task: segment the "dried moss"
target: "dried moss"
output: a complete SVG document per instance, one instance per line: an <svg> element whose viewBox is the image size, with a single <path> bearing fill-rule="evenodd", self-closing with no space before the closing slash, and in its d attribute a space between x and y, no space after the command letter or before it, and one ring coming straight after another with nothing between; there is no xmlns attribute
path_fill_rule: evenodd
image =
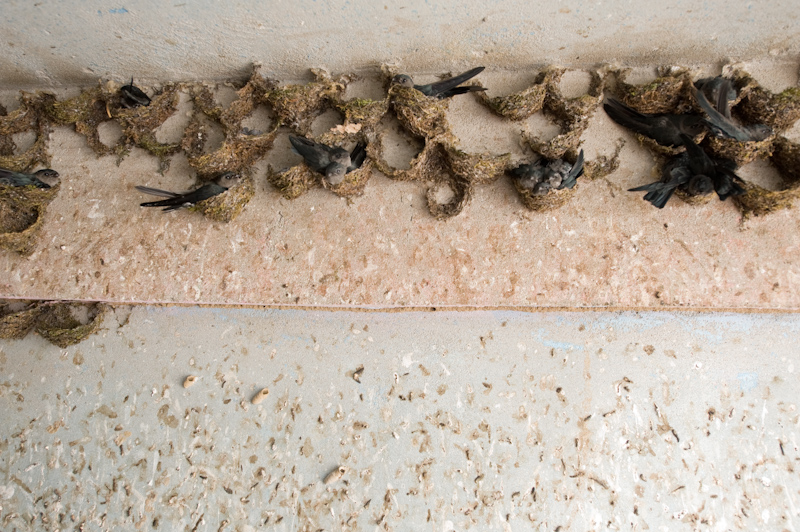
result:
<svg viewBox="0 0 800 532"><path fill-rule="evenodd" d="M537 136L530 134L526 132L522 132L522 140L535 152L549 159L557 159L561 158L568 152L575 152L581 143L581 137L586 128L585 126L579 126L558 135L548 141L540 141Z"/></svg>
<svg viewBox="0 0 800 532"><path fill-rule="evenodd" d="M525 89L511 95L489 98L483 90L475 93L479 100L497 115L513 121L522 121L542 110L547 92L547 87L552 71L546 70L539 75L532 85ZM478 81L477 85L482 86Z"/></svg>
<svg viewBox="0 0 800 532"><path fill-rule="evenodd" d="M755 86L737 109L741 116L749 123L760 123L767 124L777 132L781 132L791 128L800 117L800 88L794 87L785 90L778 94L774 94L759 86Z"/></svg>
<svg viewBox="0 0 800 532"><path fill-rule="evenodd" d="M758 158L766 159L772 154L774 138L773 136L762 141L754 141L744 142L729 138L711 136L707 136L702 145L707 151L707 152L715 157L733 160L739 166L747 164Z"/></svg>
<svg viewBox="0 0 800 532"><path fill-rule="evenodd" d="M701 195L694 194L690 194L681 188L676 188L674 194L674 195L687 204L695 206L702 205L709 203L716 196L711 190L709 193Z"/></svg>
<svg viewBox="0 0 800 532"><path fill-rule="evenodd" d="M100 303L87 304L69 303L42 304L43 308L36 325L36 332L50 342L62 348L79 343L97 331L102 324L103 318L109 307ZM76 312L83 310L87 314L88 320L85 324L75 316Z"/></svg>
<svg viewBox="0 0 800 532"><path fill-rule="evenodd" d="M778 137L774 143L774 151L770 161L780 173L783 181L781 190L768 190L751 183L745 183L746 193L733 198L745 218L752 216L762 216L780 210L792 207L794 202L800 195L800 145L792 142L783 137Z"/></svg>
<svg viewBox="0 0 800 532"><path fill-rule="evenodd" d="M605 84L605 78L596 71L590 71L591 80L587 94L573 98L564 97L559 86L560 81L566 69L551 67L545 71L547 90L544 105L544 112L553 118L567 131L580 127L587 127L587 123L602 101Z"/></svg>
<svg viewBox="0 0 800 532"><path fill-rule="evenodd" d="M74 125L75 131L85 136L88 146L99 156L104 155L111 152L111 148L102 143L99 137L98 126L102 123L111 119L109 108L109 95L99 86L81 92L78 96L62 101L55 101L47 109L48 116L54 125Z"/></svg>
<svg viewBox="0 0 800 532"><path fill-rule="evenodd" d="M199 176L204 177L209 177L228 172L237 172L253 165L256 161L264 156L271 148L278 131L277 127L270 132L259 135L247 135L240 133L232 135L225 140L220 148L208 154L199 154L188 158L189 164L196 169ZM194 153L198 153L196 146L192 146L192 141L184 137L185 141L183 145ZM203 126L199 129L193 128L187 128L190 138L196 139Z"/></svg>
<svg viewBox="0 0 800 532"><path fill-rule="evenodd" d="M176 143L160 143L156 138L155 131L176 112L179 99L179 87L175 84L167 84L162 92L152 98L150 105L131 108L117 107L110 111L111 115L118 121L122 129L123 133L113 150L118 156L118 164L129 152L131 147L135 145L158 157L162 174L168 167L167 157L179 151L182 145Z"/></svg>
<svg viewBox="0 0 800 532"><path fill-rule="evenodd" d="M640 85L632 85L625 81L630 70L625 69L616 72L616 93L624 104L640 112L650 114L671 113L682 114L690 111L692 107L688 97L691 93L692 80L688 71L684 69L677 70L661 76L650 82Z"/></svg>
<svg viewBox="0 0 800 532"><path fill-rule="evenodd" d="M46 207L57 195L60 185L47 189L41 189L34 186L20 187L15 187L0 185L0 247L25 255L29 254L34 250L36 241L43 224Z"/></svg>
<svg viewBox="0 0 800 532"><path fill-rule="evenodd" d="M356 98L340 103L336 105L337 110L343 113L345 117L343 128L345 129L352 124L361 126L361 130L365 133L371 133L376 129L381 120L387 114L389 107L389 99L387 98L380 100L360 99Z"/></svg>
<svg viewBox="0 0 800 532"><path fill-rule="evenodd" d="M312 121L325 110L340 102L345 92L348 79L344 77L333 79L326 71L318 69L311 69L316 78L313 82L303 85L290 85L266 91L264 98L269 103L283 124L288 126L303 136L310 134Z"/></svg>
<svg viewBox="0 0 800 532"><path fill-rule="evenodd" d="M467 181L473 184L487 184L495 181L504 174L509 167L511 160L511 154L508 153L497 156L493 156L488 154L469 154L451 146L445 146L448 164L453 173L463 178Z"/></svg>
<svg viewBox="0 0 800 532"><path fill-rule="evenodd" d="M213 220L226 223L232 221L241 213L245 206L252 198L255 194L255 186L254 181L250 173L242 171L242 180L237 184L224 192L202 201L187 209L193 212L199 212L205 216Z"/></svg>
<svg viewBox="0 0 800 532"><path fill-rule="evenodd" d="M299 197L310 189L317 185L321 177L304 164L299 164L281 172L275 171L270 165L267 172L267 181L276 188L285 199L291 200Z"/></svg>
<svg viewBox="0 0 800 532"><path fill-rule="evenodd" d="M5 301L0 306L0 339L22 339L33 329L41 313L41 308L36 302L16 301Z"/></svg>
<svg viewBox="0 0 800 532"><path fill-rule="evenodd" d="M603 178L617 170L619 166L619 159L621 151L625 144L625 141L619 141L613 154L610 156L605 155L599 156L592 160L584 162L584 171L583 175L580 179L589 180L589 181ZM567 160L571 162L577 159L577 152L572 152L567 154Z"/></svg>
<svg viewBox="0 0 800 532"><path fill-rule="evenodd" d="M331 191L341 197L354 197L362 195L372 173L373 163L370 159L366 159L360 168L345 174L344 180L337 185L332 185L325 179L319 176L318 181L323 187Z"/></svg>
<svg viewBox="0 0 800 532"><path fill-rule="evenodd" d="M574 98L567 98L563 96L559 87L559 83L565 71L561 68L549 67L544 73L547 90L544 107L545 114L557 122L563 131L548 141L542 141L536 136L526 132L522 133L523 141L529 145L532 150L550 159L562 158L567 152L572 151L576 153L581 141L582 134L589 127L589 120L601 102L605 79L598 72L592 71L589 92L582 96Z"/></svg>
<svg viewBox="0 0 800 532"><path fill-rule="evenodd" d="M445 114L449 105L449 99L440 99L428 97L416 89L395 85L391 85L389 95L392 108L401 124L412 134L428 139L436 139L451 143L455 141Z"/></svg>
<svg viewBox="0 0 800 532"><path fill-rule="evenodd" d="M422 151L411 161L409 169L398 169L393 167L387 162L383 156L383 140L385 133L381 130L375 137L374 141L367 144L367 153L369 157L374 163L376 169L391 179L398 181L411 181L417 179L417 167L421 164L424 159Z"/></svg>

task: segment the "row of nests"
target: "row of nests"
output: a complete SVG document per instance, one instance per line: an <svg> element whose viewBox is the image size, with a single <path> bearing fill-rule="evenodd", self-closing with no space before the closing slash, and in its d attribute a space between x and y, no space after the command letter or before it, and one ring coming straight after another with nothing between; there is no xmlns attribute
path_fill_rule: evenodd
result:
<svg viewBox="0 0 800 532"><path fill-rule="evenodd" d="M695 140L708 153L716 158L733 160L739 167L759 159L766 160L776 168L783 182L779 190L769 190L750 182L744 182L745 194L732 197L745 217L764 215L791 206L800 193L800 145L792 142L782 135L800 118L800 88L794 87L775 94L760 86L752 76L740 69L733 69L728 75L737 90L737 97L731 106L733 116L745 124L764 124L772 128L774 134L761 141L738 141L734 139L701 134ZM641 85L633 85L626 82L627 70L616 71L617 94L623 103L642 113L655 114L665 113L678 114L693 113L704 114L693 95L693 81L690 71L680 68L662 68L654 81ZM643 135L635 134L639 141L656 155L663 165L669 157L684 151L684 147L676 148L666 147ZM696 204L709 202L713 195L691 196L678 189L675 194L687 203Z"/></svg>
<svg viewBox="0 0 800 532"><path fill-rule="evenodd" d="M98 330L109 307L100 303L56 302L40 301L0 301L0 339L23 339L33 330L48 341L62 348L77 344Z"/></svg>
<svg viewBox="0 0 800 532"><path fill-rule="evenodd" d="M21 93L20 108L8 114L0 107L0 167L21 171L40 164L48 167L47 139L53 125L74 125L98 156L113 154L121 161L135 145L159 158L161 171L168 168L170 155L183 151L201 183L225 172L240 172L244 178L238 186L193 207L213 219L226 222L236 217L256 192L249 169L270 150L281 126L287 126L300 135L310 136L312 122L326 110L335 109L344 115L344 123L314 139L329 145L357 142L367 142L368 161L334 186L302 164L281 172L269 168L267 178L286 198L293 199L320 185L345 198L362 194L373 168L396 180L413 180L428 183L427 198L431 215L442 220L459 214L470 199L476 186L493 182L512 167L511 155L469 154L460 149L445 115L450 100L429 98L418 91L398 85L389 86L387 97L381 100L357 99L344 100L345 89L355 76L333 77L323 70L311 70L316 79L308 84L283 86L261 75L256 67L248 82L238 90L236 100L224 108L216 103L210 89L199 83L166 84L147 107L125 108L120 99L119 86L112 81L84 91L76 97L60 101L50 93ZM549 159L576 160L582 136L602 99L607 73L592 72L588 94L575 98L564 98L558 85L566 69L550 67L542 71L529 88L512 95L490 98L482 92L475 93L481 102L505 120L521 121L541 111L559 125L561 132L547 142L522 132L522 140L535 153ZM711 152L743 164L759 157L768 157L784 176L785 188L774 192L749 184L746 194L735 199L746 214L764 214L790 205L797 193L798 146L777 135L759 143L741 143L728 139L705 139ZM44 209L58 189L21 191L0 187L0 246L26 253L32 251ZM688 70L667 71L651 83L637 86L625 83L626 71L616 71L616 90L624 103L642 112L682 112L695 105L689 91L691 80ZM741 102L733 109L748 121L769 124L778 134L791 126L800 114L800 88L772 94L741 70L734 73ZM391 110L408 133L421 139L425 144L408 169L395 169L384 159L382 119ZM160 143L154 132L176 112L181 91L189 93L194 111L179 143ZM541 211L557 208L573 197L578 187L552 191L540 197L517 185L523 205L532 210ZM243 130L242 123L261 104L271 107L278 120L268 133ZM585 163L584 179L596 179L613 171L618 165L619 148L614 154ZM117 121L123 133L113 147L101 143L97 127L109 120ZM210 153L203 152L211 122L218 124L226 135L222 146ZM32 148L16 155L12 135L33 130L37 136ZM436 201L438 188L445 186L454 193L446 204ZM384 67L382 71L387 85L396 72ZM668 150L641 139L660 154L669 155Z"/></svg>

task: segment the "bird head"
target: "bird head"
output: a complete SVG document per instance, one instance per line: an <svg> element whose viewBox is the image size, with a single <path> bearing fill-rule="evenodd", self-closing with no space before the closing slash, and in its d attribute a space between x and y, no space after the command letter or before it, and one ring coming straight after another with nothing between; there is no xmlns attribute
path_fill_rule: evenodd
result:
<svg viewBox="0 0 800 532"><path fill-rule="evenodd" d="M35 172L36 177L46 184L50 186L54 186L58 182L59 178L59 174L57 171L50 169L42 169Z"/></svg>
<svg viewBox="0 0 800 532"><path fill-rule="evenodd" d="M410 76L403 74L398 74L393 77L391 83L393 85L398 85L409 88L413 88L414 86L413 80Z"/></svg>
<svg viewBox="0 0 800 532"><path fill-rule="evenodd" d="M698 174L691 178L687 185L688 192L693 195L705 195L711 193L714 189L714 187L712 179L706 175Z"/></svg>
<svg viewBox="0 0 800 532"><path fill-rule="evenodd" d="M338 185L343 181L346 174L347 166L343 164L339 164L334 162L327 167L325 171L325 177L328 182L332 185Z"/></svg>
<svg viewBox="0 0 800 532"><path fill-rule="evenodd" d="M227 189L232 187L239 183L242 178L240 174L232 172L228 172L220 176L216 179L216 183L221 186Z"/></svg>

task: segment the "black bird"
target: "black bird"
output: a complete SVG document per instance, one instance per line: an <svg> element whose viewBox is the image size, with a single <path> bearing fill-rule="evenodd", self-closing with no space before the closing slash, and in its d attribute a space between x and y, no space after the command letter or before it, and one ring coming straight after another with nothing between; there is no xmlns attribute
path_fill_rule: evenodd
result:
<svg viewBox="0 0 800 532"><path fill-rule="evenodd" d="M534 195L543 195L554 189L556 190L566 188L570 189L575 186L577 178L583 174L584 168L584 156L582 149L573 165L562 159L549 160L545 159L540 159L534 163L521 165L510 172L516 178L522 188L531 190Z"/></svg>
<svg viewBox="0 0 800 532"><path fill-rule="evenodd" d="M718 102L724 90L725 97L728 102L727 111L724 116L731 119L730 112L730 104L735 101L738 95L737 90L727 78L718 76L711 78L703 78L694 82L694 86L699 90L703 92L707 99L712 102ZM721 109L717 108L718 111L723 112Z"/></svg>
<svg viewBox="0 0 800 532"><path fill-rule="evenodd" d="M176 193L143 186L135 186L136 189L147 194L168 198L164 200L141 203L140 205L146 207L164 207L163 211L169 211L185 207L190 207L201 201L208 199L224 192L241 181L241 177L238 173L228 172L216 178L215 180L196 189L185 193Z"/></svg>
<svg viewBox="0 0 800 532"><path fill-rule="evenodd" d="M120 87L121 101L122 105L127 108L134 108L140 106L149 106L151 99L139 88L133 85L133 78L131 78L131 82L127 85Z"/></svg>
<svg viewBox="0 0 800 532"><path fill-rule="evenodd" d="M683 140L686 147L689 166L694 176L707 176L713 183L713 187L722 202L729 197L744 194L745 190L739 183L743 182L735 172L737 167L734 161L726 159L711 159L689 136L683 135Z"/></svg>
<svg viewBox="0 0 800 532"><path fill-rule="evenodd" d="M290 136L289 138L295 152L301 155L308 166L313 170L324 175L330 184L337 185L343 181L345 175L360 167L366 158L366 144L362 142L356 145L351 153L340 147L332 147L305 138Z"/></svg>
<svg viewBox="0 0 800 532"><path fill-rule="evenodd" d="M646 191L647 193L643 198L654 206L660 209L664 207L676 189L680 187L684 187L690 183L694 177L691 169L689 165L689 158L688 154L684 152L668 161L663 167L660 181L629 189L629 191Z"/></svg>
<svg viewBox="0 0 800 532"><path fill-rule="evenodd" d="M59 174L55 170L49 169L42 169L32 174L17 172L11 170L0 168L0 184L9 186L20 187L32 185L38 188L47 189L56 184L59 178Z"/></svg>
<svg viewBox="0 0 800 532"><path fill-rule="evenodd" d="M423 85L416 85L410 76L402 74L395 75L392 80L392 84L397 84L409 88L413 88L428 96L442 99L469 92L478 91L485 91L485 88L478 86L473 86L457 87L461 84L477 75L485 69L485 67L478 67L453 77L434 83Z"/></svg>
<svg viewBox="0 0 800 532"><path fill-rule="evenodd" d="M731 120L730 103L727 97L728 90L732 86L730 80L725 79L722 83L717 95L716 107L709 102L703 91L694 88L693 92L695 99L708 116L706 123L715 136L731 138L743 142L764 140L773 134L773 130L765 124L759 124L748 126L741 126L736 124Z"/></svg>
<svg viewBox="0 0 800 532"><path fill-rule="evenodd" d="M614 98L606 97L603 106L606 113L617 123L637 133L647 136L663 146L677 147L682 144L680 136L683 132L693 138L705 131L705 122L703 118L697 115L655 114L643 114L625 105Z"/></svg>

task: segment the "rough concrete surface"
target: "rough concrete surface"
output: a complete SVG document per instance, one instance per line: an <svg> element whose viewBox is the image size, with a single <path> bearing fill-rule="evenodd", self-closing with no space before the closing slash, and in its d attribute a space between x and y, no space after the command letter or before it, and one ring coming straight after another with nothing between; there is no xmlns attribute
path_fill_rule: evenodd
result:
<svg viewBox="0 0 800 532"><path fill-rule="evenodd" d="M40 240L30 257L0 251L0 267L7 273L0 282L1 297L83 299L122 302L181 302L318 306L407 306L676 307L800 309L800 272L798 263L800 215L795 208L744 221L731 200L692 207L675 198L660 211L625 189L653 181L656 164L653 156L600 110L594 115L581 143L588 160L613 153L621 138L627 141L620 155L620 169L605 178L580 182L572 202L546 214L526 211L508 177L478 188L461 215L439 222L428 213L423 183L390 181L375 170L363 196L344 200L323 189L314 189L294 201L284 200L265 179L267 165L280 169L301 161L289 148L288 130L282 130L268 156L254 167L257 192L240 217L225 225L191 212L164 213L137 205L152 198L133 190L136 184L181 191L194 187L195 178L183 155L174 156L166 175L158 175L156 159L137 149L117 167L115 156L94 157L83 137L66 128L56 128L50 143L52 166L62 173L61 191L47 210ZM532 157L521 143L521 131L552 136L559 130L538 114L523 124L502 121L470 96L454 98L447 115L461 148L471 153L511 154L518 163ZM767 61L743 64L766 87L775 91L797 84L797 62ZM528 85L535 73L482 73L491 95L507 94ZM387 123L388 161L402 168L419 149ZM781 181L769 163L757 162L741 168L741 175L770 189ZM160 141L177 140L188 121L184 107L156 133ZM569 97L585 93L589 76L575 70L561 84ZM376 79L354 83L347 95L378 98L384 93ZM341 122L340 115L329 111L313 124L316 135ZM271 118L264 110L247 124L268 131ZM653 69L640 69L630 78L643 81L654 76ZM218 97L230 103L233 91L222 86ZM12 109L16 93L9 91L2 98ZM114 135L113 129L101 130L101 137ZM797 127L787 135L797 139Z"/></svg>
<svg viewBox="0 0 800 532"><path fill-rule="evenodd" d="M404 0L397 2L294 0L290 2L260 2L241 0L221 3L211 0L165 3L152 0L57 2L31 2L12 0L3 2L2 39L0 43L0 88L67 86L93 82L98 76L124 81L132 75L152 81L183 80L223 80L246 72L252 62L262 62L269 71L281 76L294 75L313 65L340 71L368 68L383 62L397 63L415 72L438 72L445 68L456 69L478 61L496 68L527 68L548 63L582 66L605 62L645 65L676 61L702 63L759 58L767 53L790 57L800 52L800 26L795 1L747 2L676 0L669 2L635 2L620 0L606 2L515 0L501 2Z"/></svg>
<svg viewBox="0 0 800 532"><path fill-rule="evenodd" d="M800 366L796 341L800 328L798 315L661 313L373 312L121 307L106 316L105 331L63 351L36 337L0 343L0 398L5 436L0 445L0 520L3 530L397 530L796 530L800 522L800 492L796 371ZM258 405L251 402L264 387L269 393ZM182 385L189 375L197 378L188 389Z"/></svg>

